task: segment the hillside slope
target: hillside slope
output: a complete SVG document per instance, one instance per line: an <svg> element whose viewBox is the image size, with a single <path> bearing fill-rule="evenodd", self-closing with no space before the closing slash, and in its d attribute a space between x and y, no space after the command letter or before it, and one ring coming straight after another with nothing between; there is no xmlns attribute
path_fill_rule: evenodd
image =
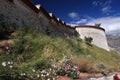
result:
<svg viewBox="0 0 120 80"><path fill-rule="evenodd" d="M115 71L118 71L119 69L120 63L120 55L114 52L113 51L109 52L103 49L97 47L93 45L89 44L82 40L78 38L74 39L64 39L59 37L49 36L42 33L36 31L32 29L26 29L28 30L22 29L18 29L20 30L16 30L16 34L17 33L14 37L12 34L9 38L13 40L15 42L11 45L8 44L4 46L3 51L0 55L0 63L2 64L0 67L0 79L3 80L10 80L8 79L17 80L31 80L42 79L46 79L50 78L51 79L56 78L57 75L65 76L66 75L72 78L74 78L77 76L77 72L79 71L84 72L99 72L105 74Z"/></svg>

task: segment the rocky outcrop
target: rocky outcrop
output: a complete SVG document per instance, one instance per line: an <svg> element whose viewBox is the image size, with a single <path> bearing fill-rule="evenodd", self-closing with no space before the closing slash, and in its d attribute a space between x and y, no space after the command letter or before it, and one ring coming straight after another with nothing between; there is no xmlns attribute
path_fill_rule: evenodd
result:
<svg viewBox="0 0 120 80"><path fill-rule="evenodd" d="M114 35L107 35L108 45L109 45L111 49L118 51L120 54L120 36Z"/></svg>

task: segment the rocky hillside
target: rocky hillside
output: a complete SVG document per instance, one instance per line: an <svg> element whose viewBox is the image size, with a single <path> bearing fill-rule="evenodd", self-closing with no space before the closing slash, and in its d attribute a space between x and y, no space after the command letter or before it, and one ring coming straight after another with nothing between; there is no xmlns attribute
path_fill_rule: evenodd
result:
<svg viewBox="0 0 120 80"><path fill-rule="evenodd" d="M113 49L119 52L120 54L120 36L116 35L107 35L108 45Z"/></svg>

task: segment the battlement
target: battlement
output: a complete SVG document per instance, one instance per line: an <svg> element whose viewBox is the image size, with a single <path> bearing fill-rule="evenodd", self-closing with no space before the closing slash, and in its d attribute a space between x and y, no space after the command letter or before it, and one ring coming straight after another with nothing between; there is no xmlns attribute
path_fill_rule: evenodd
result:
<svg viewBox="0 0 120 80"><path fill-rule="evenodd" d="M89 36L93 38L93 44L94 44L104 49L108 50L107 41L105 33L105 29L104 29L100 27L87 25L83 26L76 26L72 27L72 26L67 24L62 20L61 19L56 17L53 13L49 13L39 4L35 6L31 1L32 0L1 0L0 5L0 25L5 23L6 24L11 26L20 27L34 27L42 32L44 32L49 35L52 34L52 35L64 38L73 38L78 37L78 33L80 36L80 38L84 39L85 36L89 37ZM98 39L99 38L101 39Z"/></svg>
<svg viewBox="0 0 120 80"><path fill-rule="evenodd" d="M39 13L39 11L33 3L29 0L21 0L21 1L31 8L31 9L37 13ZM13 0L13 1L14 1L15 0Z"/></svg>

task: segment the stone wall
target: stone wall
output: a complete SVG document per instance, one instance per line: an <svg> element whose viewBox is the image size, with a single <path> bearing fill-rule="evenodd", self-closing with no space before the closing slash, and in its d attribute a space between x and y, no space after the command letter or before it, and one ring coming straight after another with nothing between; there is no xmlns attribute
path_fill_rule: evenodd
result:
<svg viewBox="0 0 120 80"><path fill-rule="evenodd" d="M97 46L104 49L109 51L109 47L108 46L106 37L104 29L99 27L93 26L79 26L77 27L76 28L76 29L80 35L80 38L84 39L86 37L92 37L93 39L92 43Z"/></svg>
<svg viewBox="0 0 120 80"><path fill-rule="evenodd" d="M74 38L78 36L77 30L79 33L81 38L84 39L85 35L87 37L91 37L93 38L93 42L92 43L99 47L103 48L104 49L109 50L107 43L107 40L104 31L104 29L96 27L90 26L86 28L84 27L80 28L80 26L75 28L71 27L70 25L66 25L66 23L60 19L56 18L53 14L50 13L50 14L41 6L37 6L37 7L29 0L0 0L0 25L12 26L17 27L25 27L30 28L28 27L33 27L42 32L48 34L46 35L51 35L60 37L65 38Z"/></svg>
<svg viewBox="0 0 120 80"><path fill-rule="evenodd" d="M70 37L71 38L72 38L76 37L75 33L75 29L74 29L70 27L68 27L64 25L59 24L59 22L57 23L52 22L54 21L54 20L43 7L40 7L40 9L37 9L32 2L29 1L31 0L0 0L0 24L5 24L10 26L21 27L34 27L38 30L42 31L43 32L49 32L49 34L51 34L55 36L58 36L66 38L66 35ZM55 18L57 19L56 16ZM67 28L67 32L66 30Z"/></svg>
<svg viewBox="0 0 120 80"><path fill-rule="evenodd" d="M16 26L21 27L32 27L30 26L39 27L40 29L41 24L40 26L40 22L37 14L33 12L30 8L29 10L29 7L24 4L22 7L22 3L23 5L22 1L18 0L14 0L14 2L10 2L9 0L0 0L0 17L1 15L3 19L2 19L5 24Z"/></svg>

